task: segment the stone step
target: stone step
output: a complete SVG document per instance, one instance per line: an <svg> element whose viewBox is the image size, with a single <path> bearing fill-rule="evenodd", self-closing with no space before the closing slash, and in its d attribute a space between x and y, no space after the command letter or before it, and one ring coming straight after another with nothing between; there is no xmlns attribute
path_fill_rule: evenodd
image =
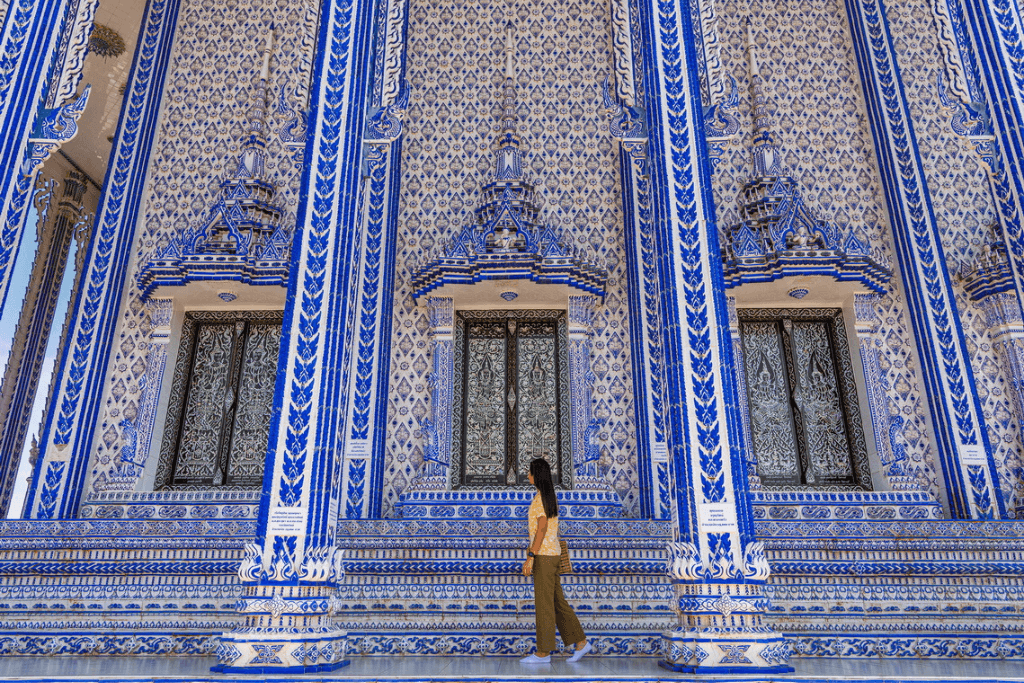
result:
<svg viewBox="0 0 1024 683"><path fill-rule="evenodd" d="M527 536L524 522L457 520L430 522L403 520L378 523L383 534L370 538L364 532L364 525L348 525L355 532L338 541L347 550L345 561L346 576L339 590L341 625L349 631L353 656L390 654L513 655L533 649L535 624L532 581L519 573L526 553ZM561 531L570 548L574 573L562 577L563 591L598 651L606 654L655 655L661 651L661 632L676 622L671 609L672 588L666 575L663 525L632 521L564 521Z"/></svg>

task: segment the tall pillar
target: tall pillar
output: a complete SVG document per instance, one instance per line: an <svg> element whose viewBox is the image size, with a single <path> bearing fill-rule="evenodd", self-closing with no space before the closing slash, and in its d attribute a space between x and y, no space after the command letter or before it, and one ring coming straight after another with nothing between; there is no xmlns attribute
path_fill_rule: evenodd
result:
<svg viewBox="0 0 1024 683"><path fill-rule="evenodd" d="M342 578L342 551L336 547L349 401L353 399L350 389L351 355L359 338L351 321L358 305L362 140L366 122L365 81L371 70L369 59L373 21L374 0L325 0L321 10L321 32L316 57L308 165L303 173L303 201L298 209L299 240L293 249L292 276L287 305L256 541L248 546L239 573L245 587L237 606L243 621L236 630L222 635L216 671L249 673L329 671L345 664L346 633L334 625L337 583Z"/></svg>
<svg viewBox="0 0 1024 683"><path fill-rule="evenodd" d="M955 39L943 45L955 48L952 60L944 54L946 69L955 64L959 82L963 80L964 99L984 100L970 103L982 112L978 118L991 126L991 131L981 130L975 145L989 169L991 183L1008 249L1008 262L1015 291L1019 297L1024 293L1024 168L1024 65L1020 58L1021 46L1024 42L1024 17L1019 3L1008 0L941 0L937 4L942 21L949 23ZM959 83L951 82L955 90ZM994 138L983 134L994 133Z"/></svg>
<svg viewBox="0 0 1024 683"><path fill-rule="evenodd" d="M59 201L56 197L56 181L47 181L37 197L38 226L38 244L29 281L29 286L12 342L12 349L0 387L0 517L6 517L28 431L61 287L65 273L72 239L92 217L84 214L83 199L87 189L87 177L72 169L61 184Z"/></svg>
<svg viewBox="0 0 1024 683"><path fill-rule="evenodd" d="M1024 177L1024 161L1021 151L1024 140L1022 103L1024 68L1018 56L1024 36L1020 5L1008 0L938 0L933 6L937 23L945 38L939 42L947 83L939 82L939 96L951 115L952 131L970 141L986 169L999 224L995 243L989 242L968 277L967 290L972 299L980 304L1010 387L1008 392L1018 420L1024 419L1022 404L1024 390L1021 386L1022 340L1019 335L1019 302L1024 293ZM1016 518L1024 517L1024 500L1017 499Z"/></svg>
<svg viewBox="0 0 1024 683"><path fill-rule="evenodd" d="M905 96L883 0L845 0L882 182L885 191L891 228L929 406L938 458L941 466L951 514L958 518L989 519L1004 516L1004 506L970 361L920 155L909 105Z"/></svg>
<svg viewBox="0 0 1024 683"><path fill-rule="evenodd" d="M358 337L350 389L352 395L347 422L349 433L346 447L343 486L345 492L344 517L351 519L380 517L382 503L388 392L390 373L391 330L395 270L394 257L397 228L397 202L401 147L400 143L401 117L400 113L392 118L398 122L390 132L395 137L367 143L366 163L368 175L365 189L367 205L363 212L363 220L359 284L359 308L357 313Z"/></svg>
<svg viewBox="0 0 1024 683"><path fill-rule="evenodd" d="M611 133L620 139L620 160L628 281L627 292L630 314L629 320L631 339L639 341L631 346L637 436L638 472L641 483L641 513L656 519L671 519L673 491L669 474L669 459L665 433L662 366L662 353L658 304L658 281L651 216L650 178L647 166L647 143L641 121L641 113L625 105L612 110Z"/></svg>
<svg viewBox="0 0 1024 683"><path fill-rule="evenodd" d="M983 136L977 147L988 167L991 185L1004 236L1013 291L992 300L986 307L995 315L1010 297L1024 297L1024 166L1024 66L1019 57L1024 37L1024 24L1020 4L1009 0L946 0L948 16L957 39L955 43L962 52L960 61L966 77L980 91L977 104L995 137L990 145ZM1012 325L998 325L1004 362L1009 364L1021 344L1010 330ZM1013 306L1007 303L1003 313L1010 313Z"/></svg>
<svg viewBox="0 0 1024 683"><path fill-rule="evenodd" d="M360 255L358 337L351 391L353 396L347 418L349 433L343 479L344 496L343 515L347 518L377 518L382 514L393 315L395 266L403 127L409 92L404 85L408 0L381 0L374 21L378 36L374 46L373 86L370 95L371 112L366 133L365 177L362 241Z"/></svg>
<svg viewBox="0 0 1024 683"><path fill-rule="evenodd" d="M625 289L628 302L631 364L633 384L640 516L666 520L672 517L673 496L665 431L657 269L655 262L647 149L648 142L643 102L639 102L638 82L643 81L639 62L640 28L629 0L613 0L611 6L614 79L605 79L603 95L604 105L609 116L608 132L618 143L627 285ZM720 64L717 52L717 30L713 9L710 15L701 14L708 19L707 34L711 40L701 46L710 48L704 58L717 78Z"/></svg>
<svg viewBox="0 0 1024 683"><path fill-rule="evenodd" d="M769 603L762 588L770 572L763 545L756 542L742 449L735 426L738 419L733 353L724 292L722 263L714 210L689 3L660 3L644 0L640 4L640 27L644 39L644 74L647 87L651 213L658 273L667 443L675 489L674 515L677 538L670 545L669 571L677 594L678 627L663 634L665 668L692 673L767 673L788 671L789 645L764 620Z"/></svg>
<svg viewBox="0 0 1024 683"><path fill-rule="evenodd" d="M11 0L0 26L0 100L0 312L6 303L11 273L21 242L35 178L44 160L77 132L76 122L88 101L88 86L80 96L77 91L98 0Z"/></svg>

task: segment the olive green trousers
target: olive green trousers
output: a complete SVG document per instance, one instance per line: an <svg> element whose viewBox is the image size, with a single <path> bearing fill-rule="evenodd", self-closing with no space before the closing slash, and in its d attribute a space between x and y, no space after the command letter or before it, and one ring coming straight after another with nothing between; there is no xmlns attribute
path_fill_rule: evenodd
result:
<svg viewBox="0 0 1024 683"><path fill-rule="evenodd" d="M574 611L565 599L560 582L559 570L560 556L537 556L533 560L533 575L535 595L536 629L537 652L550 652L556 650L555 627L566 646L581 642L585 637L582 627Z"/></svg>

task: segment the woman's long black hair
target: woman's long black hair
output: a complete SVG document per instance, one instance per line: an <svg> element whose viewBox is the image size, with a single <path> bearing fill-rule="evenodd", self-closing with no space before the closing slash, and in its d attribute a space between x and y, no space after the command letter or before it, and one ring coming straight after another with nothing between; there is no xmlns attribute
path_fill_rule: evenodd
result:
<svg viewBox="0 0 1024 683"><path fill-rule="evenodd" d="M552 480L549 463L544 458L538 458L531 461L529 470L533 478L534 484L540 494L545 514L548 519L552 519L558 517L558 504Z"/></svg>

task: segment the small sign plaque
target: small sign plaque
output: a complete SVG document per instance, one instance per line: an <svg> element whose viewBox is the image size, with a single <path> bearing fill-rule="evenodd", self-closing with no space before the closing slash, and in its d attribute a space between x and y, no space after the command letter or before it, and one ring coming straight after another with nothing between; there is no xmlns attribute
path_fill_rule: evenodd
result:
<svg viewBox="0 0 1024 683"><path fill-rule="evenodd" d="M364 458L369 457L371 451L369 439L350 439L346 445L346 458Z"/></svg>
<svg viewBox="0 0 1024 683"><path fill-rule="evenodd" d="M987 465L987 458L983 447L978 445L965 445L960 448L961 458L964 464L971 465Z"/></svg>
<svg viewBox="0 0 1024 683"><path fill-rule="evenodd" d="M279 507L271 510L268 522L268 535L285 535L300 536L305 534L306 524L306 509L302 507Z"/></svg>
<svg viewBox="0 0 1024 683"><path fill-rule="evenodd" d="M735 529L737 523L734 510L729 504L719 503L704 503L699 506L699 511L701 522L701 529L707 531L729 531Z"/></svg>

